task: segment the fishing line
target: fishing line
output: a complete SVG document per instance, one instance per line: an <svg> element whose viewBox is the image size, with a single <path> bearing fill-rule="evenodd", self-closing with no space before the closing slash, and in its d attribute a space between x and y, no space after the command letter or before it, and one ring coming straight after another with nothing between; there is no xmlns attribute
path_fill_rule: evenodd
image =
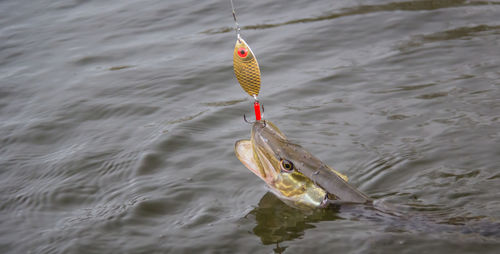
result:
<svg viewBox="0 0 500 254"><path fill-rule="evenodd" d="M230 0L231 5L232 9L232 13L234 21L236 26L235 30L237 35L237 38L240 38L240 27L238 22L237 21L234 5L232 0Z"/></svg>

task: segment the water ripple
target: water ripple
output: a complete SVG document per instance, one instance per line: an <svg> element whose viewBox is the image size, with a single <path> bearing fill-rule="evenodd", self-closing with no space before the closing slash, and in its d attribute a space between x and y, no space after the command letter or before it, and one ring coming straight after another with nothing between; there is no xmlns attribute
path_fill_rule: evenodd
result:
<svg viewBox="0 0 500 254"><path fill-rule="evenodd" d="M336 19L342 17L367 14L381 12L406 11L413 11L436 10L446 8L492 5L498 5L500 3L493 1L477 1L455 0L423 0L419 1L411 1L395 2L379 5L362 5L351 8L347 8L338 13L333 13L316 17L296 19L278 23L263 24L246 26L241 27L242 30L258 30L271 28L294 24L314 22ZM225 33L233 31L233 28L225 27L227 28L212 29L204 31L203 33L212 34ZM484 28L481 26L480 30Z"/></svg>

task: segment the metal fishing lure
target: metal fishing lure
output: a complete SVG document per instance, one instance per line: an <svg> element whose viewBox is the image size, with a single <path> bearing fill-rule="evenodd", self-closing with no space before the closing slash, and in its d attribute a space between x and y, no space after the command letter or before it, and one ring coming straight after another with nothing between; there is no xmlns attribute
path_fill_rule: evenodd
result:
<svg viewBox="0 0 500 254"><path fill-rule="evenodd" d="M236 43L234 48L233 59L233 66L235 75L243 90L255 99L254 106L256 120L261 120L260 105L257 97L259 93L261 84L261 78L260 69L256 58L252 51L246 42L241 38L240 31L240 27L237 21L233 2L234 1L230 0L232 9L232 14L235 22L237 38Z"/></svg>
<svg viewBox="0 0 500 254"><path fill-rule="evenodd" d="M233 59L233 64L235 75L242 88L251 96L255 98L258 96L260 88L261 83L260 72L259 66L255 56L246 42L245 42L238 33L237 39L234 50Z"/></svg>

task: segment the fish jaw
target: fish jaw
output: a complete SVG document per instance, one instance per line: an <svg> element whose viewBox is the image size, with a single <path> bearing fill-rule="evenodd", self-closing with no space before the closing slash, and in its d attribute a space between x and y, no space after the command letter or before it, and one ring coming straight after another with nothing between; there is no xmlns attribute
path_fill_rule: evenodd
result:
<svg viewBox="0 0 500 254"><path fill-rule="evenodd" d="M245 166L252 172L256 175L263 180L267 182L266 179L265 175L263 175L260 169L258 162L255 160L253 147L251 141L249 140L240 140L235 143L235 152L237 157L242 163Z"/></svg>
<svg viewBox="0 0 500 254"><path fill-rule="evenodd" d="M238 159L252 172L268 184L271 188L275 188L275 181L279 178L278 174L275 170L275 167L269 159L264 156L258 147L256 147L252 140L240 140L235 143L235 152Z"/></svg>

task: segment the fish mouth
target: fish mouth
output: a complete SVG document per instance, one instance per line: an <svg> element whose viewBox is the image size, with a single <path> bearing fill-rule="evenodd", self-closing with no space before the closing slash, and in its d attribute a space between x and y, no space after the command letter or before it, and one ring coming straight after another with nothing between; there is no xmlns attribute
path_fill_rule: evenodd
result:
<svg viewBox="0 0 500 254"><path fill-rule="evenodd" d="M275 144L277 140L285 140L286 138L280 130L269 121L263 120L255 122L252 127L251 136L251 140L240 140L235 143L235 152L238 159L252 172L271 186L277 176L279 169L276 168L277 161L279 156L276 152L276 149L273 144Z"/></svg>
<svg viewBox="0 0 500 254"><path fill-rule="evenodd" d="M270 186L272 186L277 174L275 167L270 160L264 153L263 149L256 146L253 140L240 140L235 143L235 152L238 159L252 172L260 178Z"/></svg>
<svg viewBox="0 0 500 254"><path fill-rule="evenodd" d="M265 177L260 171L258 163L255 159L253 146L251 142L251 140L238 140L235 144L235 152L238 159L252 172L263 180L266 181Z"/></svg>

